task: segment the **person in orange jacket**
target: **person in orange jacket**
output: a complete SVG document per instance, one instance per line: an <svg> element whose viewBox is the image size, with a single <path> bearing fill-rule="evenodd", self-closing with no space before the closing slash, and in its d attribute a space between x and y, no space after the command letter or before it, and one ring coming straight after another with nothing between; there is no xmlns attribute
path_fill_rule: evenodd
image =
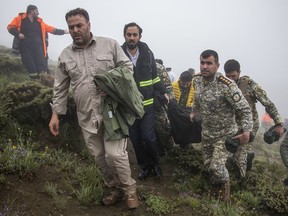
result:
<svg viewBox="0 0 288 216"><path fill-rule="evenodd" d="M31 78L38 78L39 74L48 71L48 67L46 62L47 52L47 42L46 38L48 32L57 35L61 35L70 33L66 30L58 29L43 22L43 21L39 16L38 8L34 5L28 5L25 13L21 13L11 21L11 23L7 26L8 32L14 36L13 45L12 47L14 51L20 50L21 58L22 62L28 71Z"/></svg>

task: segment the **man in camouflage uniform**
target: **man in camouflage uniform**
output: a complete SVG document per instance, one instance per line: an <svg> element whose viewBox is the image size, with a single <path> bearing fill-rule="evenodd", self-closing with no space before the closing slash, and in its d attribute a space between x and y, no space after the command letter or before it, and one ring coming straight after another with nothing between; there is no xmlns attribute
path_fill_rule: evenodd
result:
<svg viewBox="0 0 288 216"><path fill-rule="evenodd" d="M283 162L286 167L288 168L288 132L287 132L284 139L283 140L280 146L280 154ZM284 183L287 187L288 185L288 178L287 176L284 180Z"/></svg>
<svg viewBox="0 0 288 216"><path fill-rule="evenodd" d="M240 71L240 66L239 62L233 59L229 59L224 65L224 70L227 77L235 81L238 86L251 107L253 120L253 133L255 137L259 127L259 120L258 113L256 107L257 100L264 106L266 111L269 115L274 121L276 125L279 125L274 129L281 135L284 133L283 122L279 114L277 109L272 101L268 98L266 93L261 86L257 84L254 80L247 76L240 77L241 69ZM240 174L242 178L245 178L246 170L250 170L252 166L252 161L254 157L254 152L252 152L252 141L243 147L246 148L246 152L249 151L248 155L244 152L238 151L234 156L235 161L240 170ZM236 112L236 120L239 119Z"/></svg>
<svg viewBox="0 0 288 216"><path fill-rule="evenodd" d="M193 110L190 116L191 121L194 121L195 113L199 112L202 118L202 146L204 166L205 170L208 171L213 189L217 191L222 201L228 201L230 198L230 180L228 171L225 165L227 159L230 154L225 147L225 141L227 137L232 137L239 129L235 119L235 109L241 116L241 121L239 122L243 133L242 133L232 138L238 138L241 144L248 143L250 134L252 130L253 125L251 109L248 103L240 90L235 83L222 75L221 73L217 72L219 66L218 53L212 50L206 50L200 54L200 67L201 73L193 78L193 84L195 91L194 101L192 106Z"/></svg>
<svg viewBox="0 0 288 216"><path fill-rule="evenodd" d="M162 156L166 155L173 147L174 143L173 139L170 134L170 123L167 114L167 112L163 105L160 105L157 110L156 108L155 117L155 132L156 132L159 155ZM174 95L168 73L161 59L155 59L157 68L157 72L160 79L163 81L166 88L168 92L167 94L168 94L170 100L174 98Z"/></svg>

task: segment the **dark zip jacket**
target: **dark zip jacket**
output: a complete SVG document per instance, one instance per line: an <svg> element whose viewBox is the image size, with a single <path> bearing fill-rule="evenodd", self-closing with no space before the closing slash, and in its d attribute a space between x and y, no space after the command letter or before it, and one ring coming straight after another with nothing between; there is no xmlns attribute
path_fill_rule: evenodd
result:
<svg viewBox="0 0 288 216"><path fill-rule="evenodd" d="M133 65L134 73L133 75L138 88L138 89L143 96L144 97L143 102L145 107L152 105L153 105L154 102L155 92L156 90L162 94L168 93L163 83L160 79L157 73L157 69L153 53L152 52L149 48L147 44L140 41L139 40L138 46L139 52L139 56L137 60L136 67L134 66ZM122 46L123 49L126 55L130 58L130 56L127 51L127 46L126 41Z"/></svg>

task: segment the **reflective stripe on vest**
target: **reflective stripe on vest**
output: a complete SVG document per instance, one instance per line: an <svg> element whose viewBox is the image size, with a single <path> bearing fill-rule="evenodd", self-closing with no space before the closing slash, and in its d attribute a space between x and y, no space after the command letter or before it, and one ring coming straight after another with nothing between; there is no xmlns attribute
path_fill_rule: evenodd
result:
<svg viewBox="0 0 288 216"><path fill-rule="evenodd" d="M142 87L149 86L153 84L152 82L152 78L151 80L143 81L142 80L139 84L141 88Z"/></svg>
<svg viewBox="0 0 288 216"><path fill-rule="evenodd" d="M153 79L152 83L153 81L153 84L157 83L161 81L159 77L158 76L154 79Z"/></svg>
<svg viewBox="0 0 288 216"><path fill-rule="evenodd" d="M144 100L143 101L143 105L145 106L153 104L154 100L154 98L150 98L152 99Z"/></svg>

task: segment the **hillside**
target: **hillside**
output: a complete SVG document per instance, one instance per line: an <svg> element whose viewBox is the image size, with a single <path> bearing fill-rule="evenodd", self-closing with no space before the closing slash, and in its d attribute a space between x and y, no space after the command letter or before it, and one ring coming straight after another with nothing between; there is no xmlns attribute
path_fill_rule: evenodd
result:
<svg viewBox="0 0 288 216"><path fill-rule="evenodd" d="M72 99L69 100L67 117L61 118L61 135L55 138L48 132L48 124L51 113L49 105L52 95L52 88L42 85L41 80L31 81L22 65L19 57L12 54L10 49L0 46L0 95L1 99L0 110L0 216L14 215L25 216L86 216L99 215L103 216L154 215L193 215L202 216L213 215L217 216L228 215L234 216L239 215L288 215L288 188L283 185L283 179L288 176L279 154L279 142L269 145L263 142L263 131L259 132L253 147L256 155L253 164L252 170L248 172L245 180L240 181L232 161L227 164L231 173L232 187L232 200L228 203L223 203L208 195L210 188L202 172L201 144L192 144L188 151L183 151L176 145L170 154L161 157L161 166L163 170L163 179L152 177L140 182L137 178L139 170L131 143L129 141L128 150L133 177L137 180L137 189L141 205L137 210L128 211L124 200L111 207L104 207L100 202L103 192L103 180L99 171L84 145L75 114L75 105Z"/></svg>

